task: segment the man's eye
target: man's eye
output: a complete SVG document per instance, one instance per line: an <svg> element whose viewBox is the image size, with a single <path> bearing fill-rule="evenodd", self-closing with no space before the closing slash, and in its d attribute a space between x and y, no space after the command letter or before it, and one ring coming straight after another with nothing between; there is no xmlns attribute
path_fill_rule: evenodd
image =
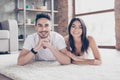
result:
<svg viewBox="0 0 120 80"><path fill-rule="evenodd" d="M42 27L42 25L38 25L38 27Z"/></svg>
<svg viewBox="0 0 120 80"><path fill-rule="evenodd" d="M48 23L47 25L46 23L45 27L49 27Z"/></svg>

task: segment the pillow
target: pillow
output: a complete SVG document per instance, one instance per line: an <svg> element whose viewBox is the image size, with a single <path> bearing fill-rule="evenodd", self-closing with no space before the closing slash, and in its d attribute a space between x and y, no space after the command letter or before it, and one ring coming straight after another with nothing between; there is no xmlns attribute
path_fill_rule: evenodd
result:
<svg viewBox="0 0 120 80"><path fill-rule="evenodd" d="M0 30L2 30L2 26L0 22Z"/></svg>

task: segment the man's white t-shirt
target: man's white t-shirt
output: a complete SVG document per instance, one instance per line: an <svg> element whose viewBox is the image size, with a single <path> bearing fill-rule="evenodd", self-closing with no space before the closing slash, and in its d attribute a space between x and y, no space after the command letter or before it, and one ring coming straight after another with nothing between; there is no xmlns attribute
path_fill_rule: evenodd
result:
<svg viewBox="0 0 120 80"><path fill-rule="evenodd" d="M58 50L60 50L64 48L66 48L65 40L64 40L63 36L59 34L56 32L51 31L50 36L50 44L55 48ZM39 52L35 55L35 59L38 60L56 60L53 54L48 48L44 49L45 48L41 48L37 51ZM25 41L24 44L23 48L29 50L30 50L35 47L38 43L39 39L39 35L36 33L33 34L28 36Z"/></svg>

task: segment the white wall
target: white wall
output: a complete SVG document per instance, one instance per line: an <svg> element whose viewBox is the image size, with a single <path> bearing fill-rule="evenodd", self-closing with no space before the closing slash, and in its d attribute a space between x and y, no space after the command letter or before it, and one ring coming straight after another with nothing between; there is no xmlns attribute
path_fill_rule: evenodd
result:
<svg viewBox="0 0 120 80"><path fill-rule="evenodd" d="M0 21L6 20L9 19L15 19L15 10L14 12L15 6L15 0L0 0Z"/></svg>

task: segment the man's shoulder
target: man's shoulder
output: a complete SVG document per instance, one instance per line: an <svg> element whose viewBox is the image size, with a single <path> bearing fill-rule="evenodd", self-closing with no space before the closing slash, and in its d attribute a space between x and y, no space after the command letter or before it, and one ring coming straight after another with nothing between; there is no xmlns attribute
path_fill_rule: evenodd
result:
<svg viewBox="0 0 120 80"><path fill-rule="evenodd" d="M26 38L31 40L37 38L38 34L37 36L37 33L32 33L34 34L30 34L27 36L28 37Z"/></svg>
<svg viewBox="0 0 120 80"><path fill-rule="evenodd" d="M68 42L69 40L69 36L67 35L65 36L64 37L65 41Z"/></svg>
<svg viewBox="0 0 120 80"><path fill-rule="evenodd" d="M63 40L65 38L60 34L58 33L53 31L52 33L51 31L51 36L52 40Z"/></svg>
<svg viewBox="0 0 120 80"><path fill-rule="evenodd" d="M32 33L34 34L30 34L26 37L29 38L33 38L37 37L37 33Z"/></svg>
<svg viewBox="0 0 120 80"><path fill-rule="evenodd" d="M51 31L51 35L55 37L56 36L63 36L59 33L54 31Z"/></svg>

